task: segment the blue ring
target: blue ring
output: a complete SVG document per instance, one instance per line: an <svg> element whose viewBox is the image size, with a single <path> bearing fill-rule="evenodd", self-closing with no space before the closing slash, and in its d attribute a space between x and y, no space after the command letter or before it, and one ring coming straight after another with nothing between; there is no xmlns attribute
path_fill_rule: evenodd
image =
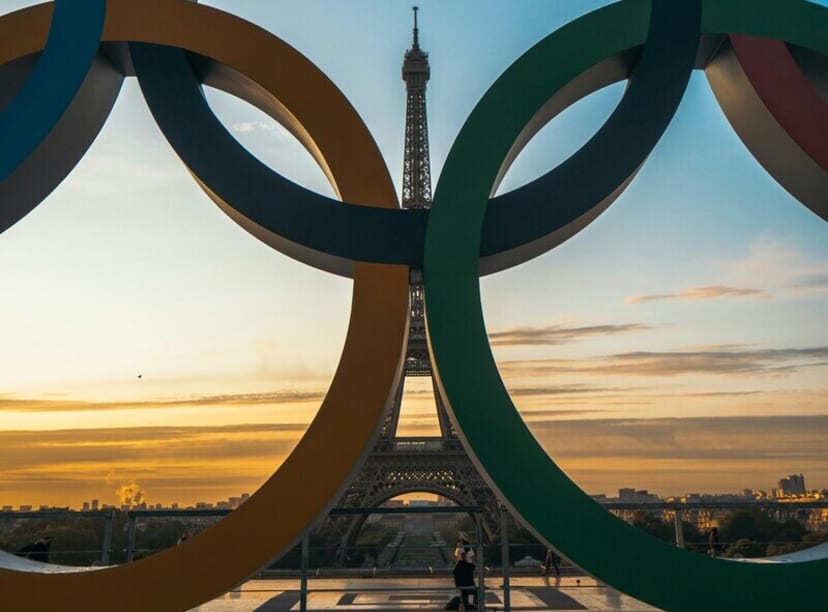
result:
<svg viewBox="0 0 828 612"><path fill-rule="evenodd" d="M48 136L71 104L90 69L97 53L105 19L106 0L56 0L47 43L30 76L15 96L0 114L0 182L5 181L25 159L31 155Z"/></svg>

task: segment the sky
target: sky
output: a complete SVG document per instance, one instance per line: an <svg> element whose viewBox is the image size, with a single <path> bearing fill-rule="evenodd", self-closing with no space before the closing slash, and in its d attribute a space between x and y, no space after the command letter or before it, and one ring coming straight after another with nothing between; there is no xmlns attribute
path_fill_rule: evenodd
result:
<svg viewBox="0 0 828 612"><path fill-rule="evenodd" d="M293 448L315 413L336 368L348 321L351 282L289 259L246 233L206 198L160 134L133 79L127 79L107 124L83 159L48 199L0 237L0 505L41 504L76 507L91 498L114 504L126 485L152 503L214 501L256 490ZM702 73L696 72L673 122L632 184L608 210L578 235L527 264L481 279L484 314L498 366L521 413L544 448L586 492L614 495L621 486L648 489L662 495L768 489L783 475L803 473L810 488L828 488L828 225L785 192L753 159L720 111ZM202 3L230 11L286 40L322 69L345 94L375 137L399 192L401 183L405 93L399 67L412 38L410 1L214 1ZM421 0L420 41L432 64L427 96L433 186L463 121L492 82L527 49L565 23L608 2L588 1ZM310 189L332 196L324 176L301 146L270 117L222 92L206 88L207 100L236 138L273 169ZM585 98L553 120L523 150L499 189L504 193L548 171L578 149L607 118L624 91L619 83ZM415 380L406 385L401 434L430 435L437 431L429 386ZM34 2L0 0L0 16Z"/></svg>

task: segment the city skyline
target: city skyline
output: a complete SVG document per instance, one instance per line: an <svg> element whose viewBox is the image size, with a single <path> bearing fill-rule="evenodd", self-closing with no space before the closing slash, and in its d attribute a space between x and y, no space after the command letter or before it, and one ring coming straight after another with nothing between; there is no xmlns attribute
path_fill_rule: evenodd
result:
<svg viewBox="0 0 828 612"><path fill-rule="evenodd" d="M132 78L127 80L109 121L88 153L52 196L0 237L0 450L0 504L66 505L93 498L112 499L123 485L138 484L152 503L223 498L231 491L255 491L291 450L313 416L336 366L349 314L350 281L308 268L267 247L240 229L205 197L162 138ZM775 183L745 149L720 111L702 74L696 71L673 123L644 167L618 201L580 234L531 262L481 280L485 316L501 374L529 426L548 452L589 494L607 493L632 482L664 496L697 489L726 492L765 487L782 474L807 473L812 487L828 487L828 345L828 226ZM321 68L350 100L375 138L400 192L405 91L398 71L411 40L411 3L364 0L343 6L321 2L203 2L243 17L283 38ZM427 92L433 185L464 118L498 75L533 44L568 21L608 2L523 2L520 11L503 1L440 3L419 2L420 45L429 53L432 73ZM207 89L209 103L235 137L280 174L328 196L334 193L307 153L272 119L223 93ZM508 173L498 193L506 192L547 171L577 149L601 125L623 93L618 83L574 105L538 134ZM415 383L406 393L401 434L429 435L436 431L430 389ZM35 2L0 0L0 15Z"/></svg>
<svg viewBox="0 0 828 612"><path fill-rule="evenodd" d="M642 503L661 501L688 503L703 501L709 503L719 501L724 504L739 498L749 498L761 503L770 500L801 503L804 499L810 502L822 502L828 488L806 487L803 474L792 474L778 479L777 486L766 489L744 489L738 492L720 493L709 493L702 491L687 492L680 494L663 496L632 486L622 486L617 489L617 495L596 494L592 497L601 502L619 502ZM93 511L113 509L128 510L145 510L234 509L249 499L251 493L245 492L215 501L199 500L187 505L174 500L166 504L148 502L142 489L135 483L120 486L116 493L119 499L113 504L103 502L96 498L85 500L76 505L53 506L45 505L21 504L16 507L8 504L0 505L0 512L24 512L54 510L66 510ZM388 499L383 505L455 505L453 501L442 496L430 493L419 493L411 495L405 494Z"/></svg>

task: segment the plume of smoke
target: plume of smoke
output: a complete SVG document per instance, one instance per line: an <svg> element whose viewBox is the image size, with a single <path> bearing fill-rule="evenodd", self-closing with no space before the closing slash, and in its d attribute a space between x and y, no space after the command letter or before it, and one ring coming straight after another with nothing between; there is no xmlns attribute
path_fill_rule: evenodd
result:
<svg viewBox="0 0 828 612"><path fill-rule="evenodd" d="M115 492L118 496L122 506L132 507L137 506L145 502L146 498L145 493L135 481L129 483L125 483L118 487Z"/></svg>

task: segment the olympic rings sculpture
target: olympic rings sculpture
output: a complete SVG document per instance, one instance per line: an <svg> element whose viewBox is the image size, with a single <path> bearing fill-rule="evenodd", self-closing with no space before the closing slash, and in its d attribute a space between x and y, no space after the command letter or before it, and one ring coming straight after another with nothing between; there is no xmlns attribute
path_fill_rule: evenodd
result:
<svg viewBox="0 0 828 612"><path fill-rule="evenodd" d="M823 219L828 219L828 10L800 0L622 0L569 23L527 51L496 81L471 113L452 147L436 189L431 212L399 209L388 173L374 143L355 111L331 82L295 49L254 25L218 10L179 0L57 0L0 17L0 81L11 85L0 91L0 232L22 218L53 190L86 151L108 115L124 77L136 75L158 125L206 194L237 222L266 243L310 265L354 278L353 308L343 354L327 396L297 448L250 500L217 524L186 543L131 564L90 571L49 574L0 570L0 609L80 609L93 604L104 610L185 610L226 592L288 549L332 506L370 448L400 372L407 328L408 266L423 266L429 344L441 393L470 455L509 509L578 565L625 593L667 610L771 610L828 607L828 595L822 587L828 560L793 563L739 563L705 557L667 546L608 514L566 477L534 439L510 401L488 346L480 304L478 275L514 266L554 247L582 229L610 205L632 179L672 119L693 68L703 69L723 110L753 155L789 192ZM233 140L211 112L198 88L213 85L249 101L285 125L317 160L343 203L308 192L259 163ZM530 184L497 198L490 197L519 151L539 128L573 102L606 84L629 78L622 101L594 137L564 163ZM617 563L617 549L625 550L625 563ZM289 496L294 501L289 508L278 503ZM311 473L316 487L305 487Z"/></svg>

